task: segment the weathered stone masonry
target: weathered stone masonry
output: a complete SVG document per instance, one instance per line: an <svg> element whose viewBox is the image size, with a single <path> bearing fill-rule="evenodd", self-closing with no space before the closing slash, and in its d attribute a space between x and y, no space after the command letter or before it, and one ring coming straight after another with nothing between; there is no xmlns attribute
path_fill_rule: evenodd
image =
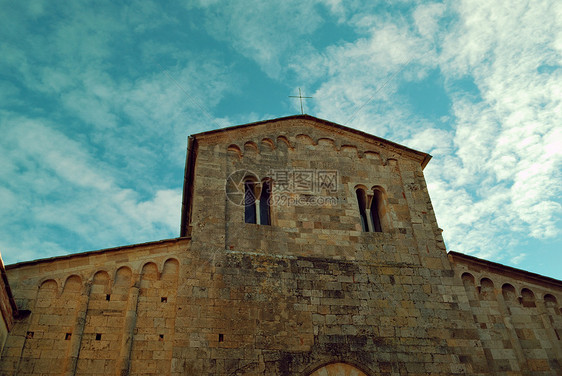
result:
<svg viewBox="0 0 562 376"><path fill-rule="evenodd" d="M5 375L72 374L223 375L439 375L462 374L489 375L560 375L562 317L558 301L562 296L562 282L455 253L447 253L436 221L422 171L431 156L306 114L203 133L190 137L186 167L180 238L9 265L6 272L19 310L31 312L15 320L0 357L0 373ZM244 208L225 198L225 182L232 173L246 170L260 181L276 169L312 171L321 170L338 171L336 191L288 192L291 198L311 201L314 196L336 196L337 203L271 206L271 226L245 222ZM370 193L374 186L381 191L383 232L364 232L361 226L355 190L359 187Z"/></svg>
<svg viewBox="0 0 562 376"><path fill-rule="evenodd" d="M0 256L0 355L9 334L14 324L14 318L18 316L18 310L14 300L6 274L5 267Z"/></svg>

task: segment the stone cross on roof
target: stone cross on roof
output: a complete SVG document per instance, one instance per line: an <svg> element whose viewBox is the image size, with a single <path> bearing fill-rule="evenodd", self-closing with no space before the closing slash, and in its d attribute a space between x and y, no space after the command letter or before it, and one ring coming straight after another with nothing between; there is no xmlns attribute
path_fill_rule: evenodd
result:
<svg viewBox="0 0 562 376"><path fill-rule="evenodd" d="M299 98L300 100L301 110L301 114L304 114L303 107L303 103L302 99L308 99L313 97L306 96L302 96L300 87L299 89L299 96L288 96L291 98Z"/></svg>

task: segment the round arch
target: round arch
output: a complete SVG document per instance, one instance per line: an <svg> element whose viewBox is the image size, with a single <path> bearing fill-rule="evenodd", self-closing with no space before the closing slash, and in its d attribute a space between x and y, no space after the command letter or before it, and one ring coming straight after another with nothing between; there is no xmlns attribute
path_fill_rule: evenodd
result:
<svg viewBox="0 0 562 376"><path fill-rule="evenodd" d="M368 376L368 374L356 367L350 364L346 363L338 362L327 364L315 369L315 370L308 374L310 376Z"/></svg>

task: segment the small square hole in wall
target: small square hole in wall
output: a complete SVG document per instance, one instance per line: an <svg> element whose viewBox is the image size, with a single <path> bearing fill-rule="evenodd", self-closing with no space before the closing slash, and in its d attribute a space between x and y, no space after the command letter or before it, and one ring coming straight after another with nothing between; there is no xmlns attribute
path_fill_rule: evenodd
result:
<svg viewBox="0 0 562 376"><path fill-rule="evenodd" d="M96 335L95 339L97 340L101 340L102 334L100 333L96 333Z"/></svg>
<svg viewBox="0 0 562 376"><path fill-rule="evenodd" d="M167 301L167 297L161 297L161 302L166 303Z"/></svg>
<svg viewBox="0 0 562 376"><path fill-rule="evenodd" d="M34 332L30 331L28 331L26 335L26 339L30 339L33 338L34 334Z"/></svg>
<svg viewBox="0 0 562 376"><path fill-rule="evenodd" d="M70 340L72 335L71 333L66 333L65 338L65 340Z"/></svg>
<svg viewBox="0 0 562 376"><path fill-rule="evenodd" d="M218 342L219 340L219 342L223 342L224 340L224 336L223 334L219 334Z"/></svg>
<svg viewBox="0 0 562 376"><path fill-rule="evenodd" d="M159 341L163 341L164 337L163 333L162 335L161 333L159 336Z"/></svg>
<svg viewBox="0 0 562 376"><path fill-rule="evenodd" d="M111 294L110 296L110 294L106 294L106 301L110 301Z"/></svg>

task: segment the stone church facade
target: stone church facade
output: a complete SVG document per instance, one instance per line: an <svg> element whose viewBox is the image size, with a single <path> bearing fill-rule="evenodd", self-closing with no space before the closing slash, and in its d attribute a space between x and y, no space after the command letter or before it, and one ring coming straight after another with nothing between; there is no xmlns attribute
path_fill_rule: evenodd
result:
<svg viewBox="0 0 562 376"><path fill-rule="evenodd" d="M430 201L423 171L431 156L365 133L307 115L298 115L201 133L189 138L185 175L180 234L178 238L0 266L1 351L0 375L247 375L360 376L391 375L553 375L562 374L562 316L558 300L562 298L562 282L454 252L447 253Z"/></svg>

